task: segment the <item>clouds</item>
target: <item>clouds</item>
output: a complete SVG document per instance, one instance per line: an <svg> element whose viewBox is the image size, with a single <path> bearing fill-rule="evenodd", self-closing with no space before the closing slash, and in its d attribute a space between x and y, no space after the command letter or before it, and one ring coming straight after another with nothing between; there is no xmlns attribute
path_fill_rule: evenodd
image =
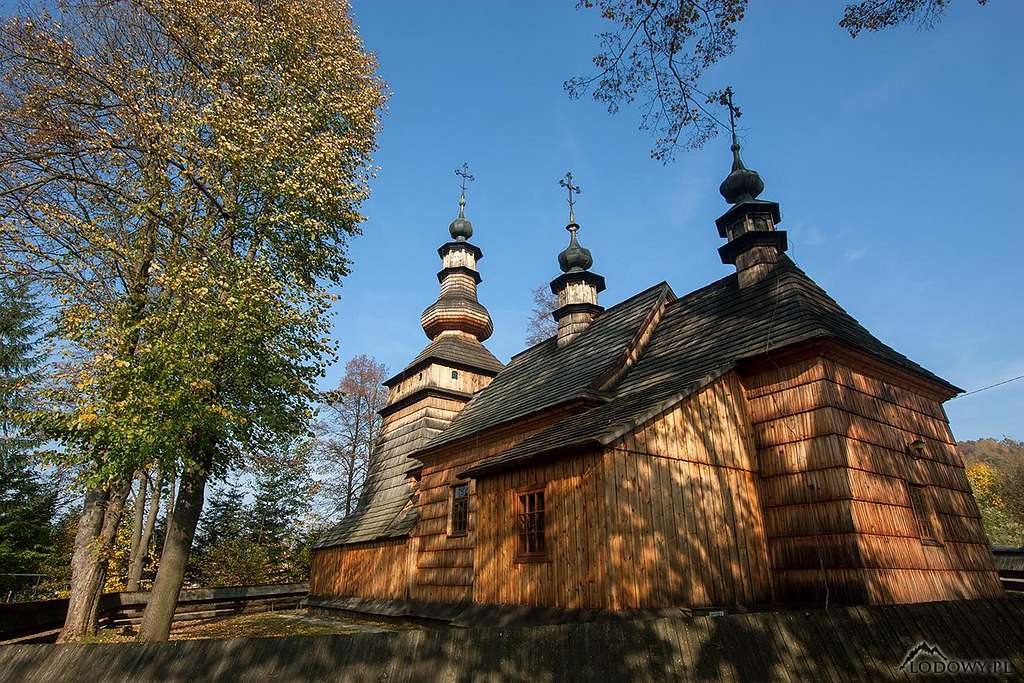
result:
<svg viewBox="0 0 1024 683"><path fill-rule="evenodd" d="M868 254L869 250L867 247L861 246L845 250L844 258L848 262L855 262L861 260Z"/></svg>

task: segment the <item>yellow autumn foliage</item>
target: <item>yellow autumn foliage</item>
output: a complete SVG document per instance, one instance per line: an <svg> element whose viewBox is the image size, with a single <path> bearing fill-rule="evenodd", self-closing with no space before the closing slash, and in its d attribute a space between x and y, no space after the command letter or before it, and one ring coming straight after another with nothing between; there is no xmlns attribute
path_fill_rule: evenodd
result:
<svg viewBox="0 0 1024 683"><path fill-rule="evenodd" d="M109 481L155 462L174 470L190 464L196 443L215 443L219 469L232 459L304 428L317 382L334 349L327 337L331 298L326 288L348 274L347 242L360 232L360 207L375 171L372 158L386 96L374 59L358 37L347 0L69 0L46 12L11 17L0 34L4 97L0 99L0 273L23 275L40 284L54 305L55 350L40 384L41 411L27 417L64 447L62 457L95 481Z"/></svg>

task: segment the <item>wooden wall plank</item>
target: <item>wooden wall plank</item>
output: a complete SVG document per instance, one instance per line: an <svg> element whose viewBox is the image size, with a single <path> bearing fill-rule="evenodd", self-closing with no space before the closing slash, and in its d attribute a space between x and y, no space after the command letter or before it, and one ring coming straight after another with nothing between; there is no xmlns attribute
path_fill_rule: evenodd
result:
<svg viewBox="0 0 1024 683"><path fill-rule="evenodd" d="M511 478L504 475L480 478L477 493L482 520L515 512L501 507L502 492L527 483L544 482L550 517L550 562L507 565L503 571L476 575L473 598L482 602L503 601L556 606L624 609L764 602L770 598L769 564L754 472L747 469L757 464L753 438L737 418L744 409L741 383L732 375L719 386L714 385L639 426L602 452L581 452L518 469ZM508 559L488 534L478 536L475 553ZM483 542L495 546L484 551Z"/></svg>
<svg viewBox="0 0 1024 683"><path fill-rule="evenodd" d="M404 599L408 597L409 569L408 555L409 549L406 539L362 544L357 546L327 548L314 553L310 578L310 595L318 597L361 597L379 599Z"/></svg>

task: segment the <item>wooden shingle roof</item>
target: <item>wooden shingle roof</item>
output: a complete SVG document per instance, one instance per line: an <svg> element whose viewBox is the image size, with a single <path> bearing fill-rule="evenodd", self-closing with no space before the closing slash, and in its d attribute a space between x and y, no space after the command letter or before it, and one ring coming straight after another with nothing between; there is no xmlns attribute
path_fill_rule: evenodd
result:
<svg viewBox="0 0 1024 683"><path fill-rule="evenodd" d="M834 338L944 386L952 394L961 391L878 340L845 311L789 259L784 257L772 275L755 285L741 289L734 274L670 303L639 360L624 376L607 402L565 419L529 437L507 451L484 460L462 474L469 477L513 467L545 452L592 443L605 445L734 368L740 361L811 339ZM452 440L447 430L428 445ZM474 399L483 403L491 399L488 388ZM532 375L530 362L518 368L522 375ZM492 387L503 377L500 373Z"/></svg>
<svg viewBox="0 0 1024 683"><path fill-rule="evenodd" d="M409 455L430 436L415 436L407 444L379 443L374 452L359 501L354 511L320 536L313 547L318 548L396 538L406 535L418 519L418 513L406 473L413 464L409 459Z"/></svg>
<svg viewBox="0 0 1024 683"><path fill-rule="evenodd" d="M476 372L493 375L502 370L504 366L481 342L469 336L441 335L431 343L399 373L384 382L385 386L390 386L434 360L448 363L460 367L470 368Z"/></svg>
<svg viewBox="0 0 1024 683"><path fill-rule="evenodd" d="M359 501L354 511L319 537L316 548L404 537L419 518L407 472L420 463L409 456L421 449L446 426L446 422L424 415L403 428L385 431L375 445ZM426 347L404 370L384 383L390 386L433 361L439 361L485 374L497 374L504 366L478 341L471 337L443 335Z"/></svg>
<svg viewBox="0 0 1024 683"><path fill-rule="evenodd" d="M432 449L486 429L568 401L585 400L604 401L612 396L594 388L594 384L620 360L654 306L667 297L674 297L667 283L660 283L605 311L569 345L559 348L554 337L514 357L506 368L496 376L489 386L474 396L453 420L451 425L431 440L424 450Z"/></svg>

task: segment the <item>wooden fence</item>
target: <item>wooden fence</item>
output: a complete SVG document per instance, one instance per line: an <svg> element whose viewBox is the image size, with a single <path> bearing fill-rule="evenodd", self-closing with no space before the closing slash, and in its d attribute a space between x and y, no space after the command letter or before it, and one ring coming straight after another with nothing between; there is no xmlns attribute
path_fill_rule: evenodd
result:
<svg viewBox="0 0 1024 683"><path fill-rule="evenodd" d="M175 612L175 620L199 619L244 612L288 609L297 608L308 593L308 583L188 589L181 591ZM16 603L0 603L0 641L31 636L42 638L55 638L66 617L68 599L55 599ZM101 625L119 625L139 622L149 598L149 592L122 592L102 594L99 605L99 618Z"/></svg>
<svg viewBox="0 0 1024 683"><path fill-rule="evenodd" d="M1010 591L1024 592L1024 547L1014 547L994 546L993 551L995 558L995 565L1004 589Z"/></svg>
<svg viewBox="0 0 1024 683"><path fill-rule="evenodd" d="M21 645L0 647L0 681L214 681L218 680L333 681L612 681L629 680L824 681L838 683L848 681L915 680L914 670L936 672L938 667L970 667L975 680L1019 680L1024 672L1024 598L773 612L656 620L613 620L507 629L430 629L393 633L251 639L80 645Z"/></svg>

